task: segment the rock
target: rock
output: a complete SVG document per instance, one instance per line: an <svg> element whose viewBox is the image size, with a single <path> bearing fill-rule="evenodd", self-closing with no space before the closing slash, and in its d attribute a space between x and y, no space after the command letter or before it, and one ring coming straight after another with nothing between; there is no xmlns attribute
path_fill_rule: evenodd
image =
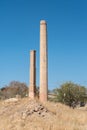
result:
<svg viewBox="0 0 87 130"><path fill-rule="evenodd" d="M9 98L11 99L7 99L3 102L8 103L13 102L17 102L19 100L16 98Z"/></svg>
<svg viewBox="0 0 87 130"><path fill-rule="evenodd" d="M36 106L35 108L34 108L35 113L36 112L40 109Z"/></svg>
<svg viewBox="0 0 87 130"><path fill-rule="evenodd" d="M39 110L38 112L39 116L41 113Z"/></svg>
<svg viewBox="0 0 87 130"><path fill-rule="evenodd" d="M22 119L25 119L27 116L27 114L25 113L22 114Z"/></svg>
<svg viewBox="0 0 87 130"><path fill-rule="evenodd" d="M48 111L48 110L44 108L44 110L43 111L47 113Z"/></svg>
<svg viewBox="0 0 87 130"><path fill-rule="evenodd" d="M29 101L29 104L26 104L26 107L25 105L21 111L22 114L21 115L22 119L26 119L25 118L34 114L37 114L37 116L46 117L48 112L50 115L50 112L41 104L33 100Z"/></svg>

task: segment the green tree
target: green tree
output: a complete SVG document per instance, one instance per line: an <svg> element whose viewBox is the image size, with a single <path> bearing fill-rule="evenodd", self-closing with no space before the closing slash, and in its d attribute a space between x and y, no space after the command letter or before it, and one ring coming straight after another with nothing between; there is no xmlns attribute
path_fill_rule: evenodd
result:
<svg viewBox="0 0 87 130"><path fill-rule="evenodd" d="M86 88L83 86L78 85L71 82L67 82L63 84L59 87L61 88L58 88L54 89L54 92L56 96L55 99L55 101L58 101L70 106L72 106L73 102L74 104L78 104L80 102L84 102L84 97L86 94Z"/></svg>

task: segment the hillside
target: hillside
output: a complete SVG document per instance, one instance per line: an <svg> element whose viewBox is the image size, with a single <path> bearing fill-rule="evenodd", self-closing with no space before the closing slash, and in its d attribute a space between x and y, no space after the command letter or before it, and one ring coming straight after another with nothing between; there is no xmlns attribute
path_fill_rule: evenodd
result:
<svg viewBox="0 0 87 130"><path fill-rule="evenodd" d="M34 100L35 101L28 99L30 98L26 98L20 99L19 99L14 98L3 101L0 101L0 130L87 130L87 114L86 107L83 111L83 109L73 109L59 103L55 103L49 102L42 104L38 101Z"/></svg>

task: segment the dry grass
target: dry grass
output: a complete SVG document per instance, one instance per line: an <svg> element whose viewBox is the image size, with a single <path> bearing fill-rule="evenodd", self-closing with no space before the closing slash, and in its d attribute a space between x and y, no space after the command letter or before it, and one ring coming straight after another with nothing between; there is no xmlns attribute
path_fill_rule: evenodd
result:
<svg viewBox="0 0 87 130"><path fill-rule="evenodd" d="M74 109L70 108L67 106L63 105L59 103L53 103L47 102L49 103L44 104L49 110L55 113L57 120L56 118L56 123L54 124L57 124L58 128L58 130L87 130L87 115L86 117L87 113L86 108L84 110L82 109L83 110L79 109Z"/></svg>
<svg viewBox="0 0 87 130"><path fill-rule="evenodd" d="M21 119L19 115L18 117L18 114L22 109L23 108L29 104L29 99L25 98L26 99L22 99L17 102L11 103L0 102L0 130L87 130L87 113L86 108L82 110L80 109L73 109L59 103L54 103L48 102L43 104L48 110L50 112L50 116L42 117L40 117L36 115L29 116L25 119Z"/></svg>

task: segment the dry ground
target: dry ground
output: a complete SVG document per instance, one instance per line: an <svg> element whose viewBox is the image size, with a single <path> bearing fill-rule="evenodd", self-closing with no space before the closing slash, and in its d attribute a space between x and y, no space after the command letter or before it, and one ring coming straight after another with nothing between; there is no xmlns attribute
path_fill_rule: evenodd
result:
<svg viewBox="0 0 87 130"><path fill-rule="evenodd" d="M86 107L82 109L73 109L59 103L55 103L49 102L42 104L41 103L37 101L33 101L27 98L25 98L23 99L16 100L10 101L1 101L0 104L0 130L87 130L87 111Z"/></svg>

